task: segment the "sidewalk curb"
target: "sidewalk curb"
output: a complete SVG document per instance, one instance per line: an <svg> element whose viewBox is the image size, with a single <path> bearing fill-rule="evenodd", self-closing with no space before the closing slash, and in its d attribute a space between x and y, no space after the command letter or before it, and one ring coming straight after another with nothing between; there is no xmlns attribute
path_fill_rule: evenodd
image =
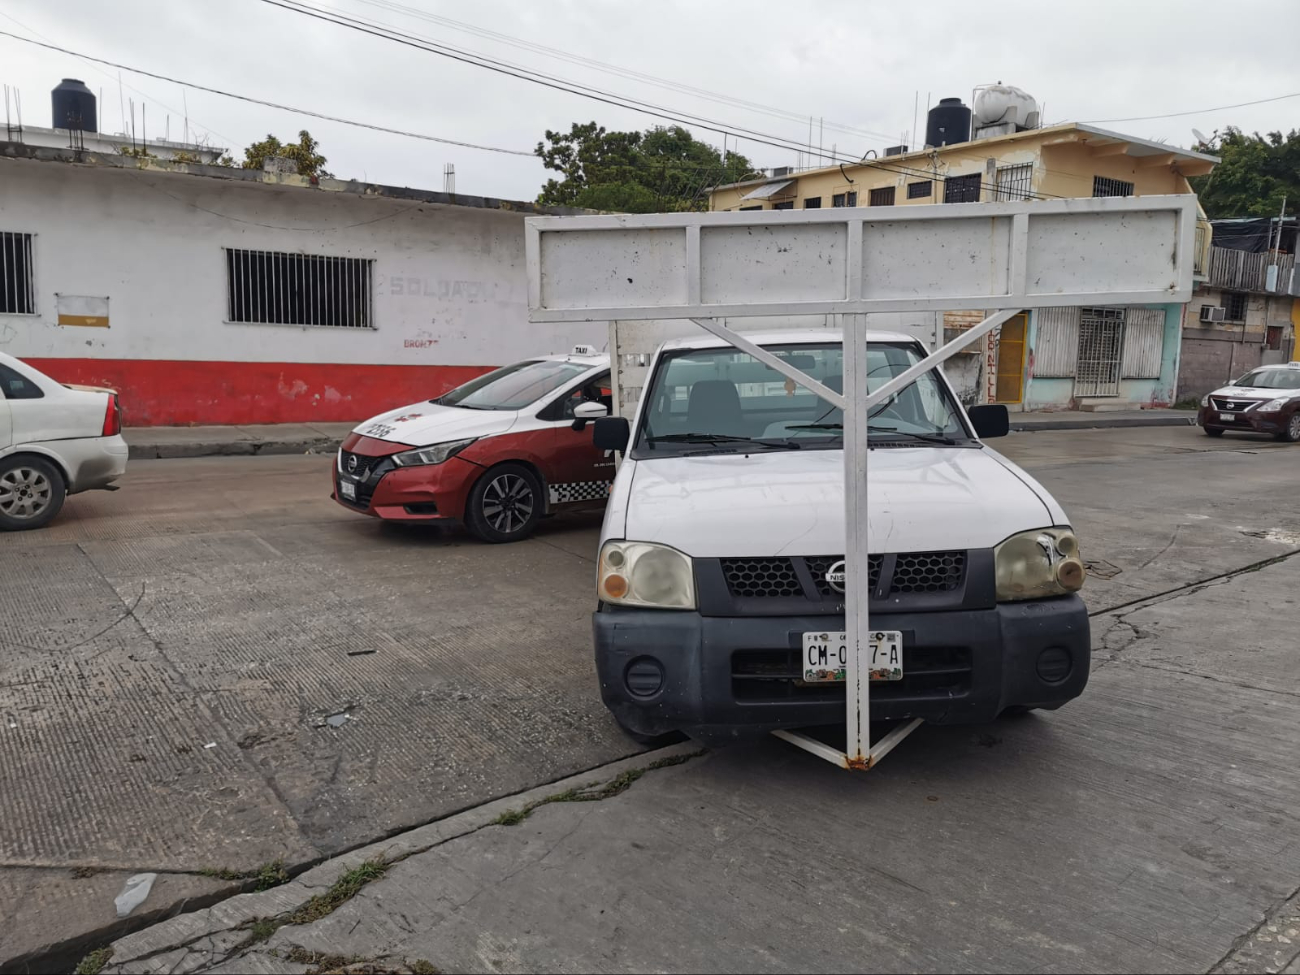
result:
<svg viewBox="0 0 1300 975"><path fill-rule="evenodd" d="M251 440L212 442L149 444L129 444L129 459L177 459L216 456L239 456L301 454L333 454L342 444L342 438L317 438L308 440L264 441Z"/></svg>
<svg viewBox="0 0 1300 975"><path fill-rule="evenodd" d="M1034 421L1030 423L1011 421L1010 430L1016 432L1056 431L1080 429L1106 429L1148 427L1172 427L1195 426L1195 413L1187 417L1155 416L1149 418L1119 417L1108 418L1103 414L1085 419L1072 417L1055 420Z"/></svg>
<svg viewBox="0 0 1300 975"><path fill-rule="evenodd" d="M651 750L509 796L503 797L315 863L288 883L260 892L239 894L204 909L175 916L122 937L111 944L112 955L104 973L164 971L173 969L193 951L233 956L247 939L249 925L259 918L272 918L292 912L329 886L343 873L373 859L395 862L492 825L505 813L515 812L566 791L600 786L629 771L646 771L666 759L682 760L701 754L698 744L689 741L659 749Z"/></svg>

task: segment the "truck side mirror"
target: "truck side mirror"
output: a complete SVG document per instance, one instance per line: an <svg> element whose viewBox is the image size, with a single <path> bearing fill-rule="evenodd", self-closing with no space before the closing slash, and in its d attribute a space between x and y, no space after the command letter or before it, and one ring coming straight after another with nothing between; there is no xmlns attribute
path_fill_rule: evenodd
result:
<svg viewBox="0 0 1300 975"><path fill-rule="evenodd" d="M574 420L571 428L575 431L583 431L589 421L606 416L609 412L607 407L602 403L593 401L585 401L575 406L573 412Z"/></svg>
<svg viewBox="0 0 1300 975"><path fill-rule="evenodd" d="M973 407L968 410L968 415L978 437L984 439L1003 437L1009 433L1009 414L1005 405L983 405Z"/></svg>
<svg viewBox="0 0 1300 975"><path fill-rule="evenodd" d="M626 450L630 437L630 426L627 419L623 417L601 417L593 421L593 443L596 448L622 452Z"/></svg>

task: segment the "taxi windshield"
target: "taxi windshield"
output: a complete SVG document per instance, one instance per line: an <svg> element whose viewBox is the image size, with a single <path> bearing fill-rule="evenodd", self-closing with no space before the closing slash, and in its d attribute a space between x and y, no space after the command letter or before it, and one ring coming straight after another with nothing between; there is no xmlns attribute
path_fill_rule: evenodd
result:
<svg viewBox="0 0 1300 975"><path fill-rule="evenodd" d="M551 360L529 360L501 368L464 384L436 399L429 401L437 405L483 410L518 410L559 389L588 370L590 366L583 363Z"/></svg>
<svg viewBox="0 0 1300 975"><path fill-rule="evenodd" d="M1292 367L1290 368L1262 369L1251 372L1239 379L1235 385L1242 387L1269 389L1300 390L1300 368Z"/></svg>

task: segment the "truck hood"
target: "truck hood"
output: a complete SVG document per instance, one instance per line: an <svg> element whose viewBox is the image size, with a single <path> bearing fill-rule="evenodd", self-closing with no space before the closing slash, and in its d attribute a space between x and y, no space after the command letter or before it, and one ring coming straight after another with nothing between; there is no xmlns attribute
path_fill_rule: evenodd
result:
<svg viewBox="0 0 1300 975"><path fill-rule="evenodd" d="M845 551L842 451L808 450L637 460L626 506L625 538L669 545L697 558L838 554ZM873 553L990 548L1014 533L1058 523L1048 498L1039 494L1034 481L988 448L875 448L870 455L871 494L869 514Z"/></svg>
<svg viewBox="0 0 1300 975"><path fill-rule="evenodd" d="M389 411L369 419L355 427L353 432L367 437L419 447L456 440L489 436L504 433L514 425L519 414L514 411L478 410L434 405L427 400Z"/></svg>

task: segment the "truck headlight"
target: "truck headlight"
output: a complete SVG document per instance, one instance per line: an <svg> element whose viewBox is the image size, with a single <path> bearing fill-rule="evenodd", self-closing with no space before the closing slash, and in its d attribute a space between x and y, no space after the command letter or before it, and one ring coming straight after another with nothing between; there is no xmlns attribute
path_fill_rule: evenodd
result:
<svg viewBox="0 0 1300 975"><path fill-rule="evenodd" d="M1282 397L1268 402L1258 407L1256 412L1263 413L1271 413L1278 412L1288 404L1290 398Z"/></svg>
<svg viewBox="0 0 1300 975"><path fill-rule="evenodd" d="M695 609L696 603L692 560L687 556L671 547L645 542L609 541L602 547L599 560L598 593L602 601L619 605L674 609Z"/></svg>
<svg viewBox="0 0 1300 975"><path fill-rule="evenodd" d="M460 440L437 444L396 454L392 456L393 463L400 467L441 464L473 443L476 438Z"/></svg>
<svg viewBox="0 0 1300 975"><path fill-rule="evenodd" d="M1052 527L1015 534L995 547L996 595L998 601L1026 600L1066 594L1078 591L1084 583L1085 569L1080 557L1077 537L1069 527Z"/></svg>

